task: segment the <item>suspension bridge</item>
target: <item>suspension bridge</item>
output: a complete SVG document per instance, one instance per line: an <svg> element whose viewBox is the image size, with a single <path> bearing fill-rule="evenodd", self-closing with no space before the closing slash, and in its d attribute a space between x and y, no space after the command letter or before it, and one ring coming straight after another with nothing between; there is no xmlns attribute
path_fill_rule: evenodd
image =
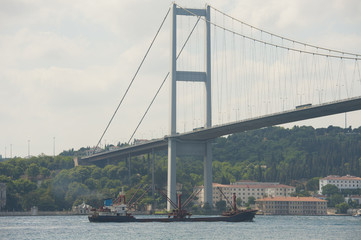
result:
<svg viewBox="0 0 361 240"><path fill-rule="evenodd" d="M97 162L108 162L121 159L128 159L129 165L131 156L152 153L153 159L156 151L168 149L168 169L167 196L176 203L176 156L195 155L204 157L204 202L212 203L212 139L233 133L352 111L361 110L361 77L359 63L361 59L359 54L330 49L301 42L263 30L232 17L211 6L207 6L203 9L191 9L172 4L157 32L149 48L97 144L100 143L136 77L166 20L170 14L171 23L170 70L165 76L160 86L127 143L130 143L162 88L165 82L169 81L170 104L169 119L170 127L167 135L138 144L131 145L112 151L97 153L77 160L79 164L93 164ZM190 19L187 24L178 21L183 17ZM203 41L198 40L202 34Z"/></svg>

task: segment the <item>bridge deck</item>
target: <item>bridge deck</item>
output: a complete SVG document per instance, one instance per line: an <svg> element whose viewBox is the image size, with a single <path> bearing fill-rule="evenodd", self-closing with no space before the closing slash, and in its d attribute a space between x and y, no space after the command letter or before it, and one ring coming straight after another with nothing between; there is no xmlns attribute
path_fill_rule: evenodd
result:
<svg viewBox="0 0 361 240"><path fill-rule="evenodd" d="M210 128L201 129L172 136L165 136L164 138L152 140L146 143L136 145L132 145L118 150L96 154L91 156L80 159L79 164L89 164L96 161L118 158L123 158L129 156L129 154L134 155L146 154L154 149L155 151L167 148L168 144L167 139L171 137L175 138L180 141L205 141L229 134L262 128L265 127L283 124L303 120L325 116L347 112L358 110L361 110L361 97L358 97L324 104L311 106L300 109L296 109L250 119L214 126Z"/></svg>

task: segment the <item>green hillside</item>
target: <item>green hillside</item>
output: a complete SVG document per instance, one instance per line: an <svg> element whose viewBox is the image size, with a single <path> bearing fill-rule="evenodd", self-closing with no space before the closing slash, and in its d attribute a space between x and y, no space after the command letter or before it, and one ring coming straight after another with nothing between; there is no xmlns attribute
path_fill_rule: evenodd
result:
<svg viewBox="0 0 361 240"><path fill-rule="evenodd" d="M318 186L318 177L322 177L332 174L361 176L361 128L355 129L343 129L331 126L327 128L317 129L310 127L296 127L289 129L274 127L230 135L226 137L216 139L213 144L213 181L226 184L238 180L274 181L294 185L310 180L305 185L308 190L315 190ZM83 200L94 206L100 206L104 198L116 196L123 186L130 196L140 184L151 184L151 159L146 155L132 158L130 170L126 161L120 161L116 164L103 167L93 165L74 167L73 156L82 154L83 149L78 151L68 150L56 157L42 156L35 157L28 159L16 158L0 163L0 182L7 183L7 204L3 210L14 211L28 210L33 206L38 206L40 210L57 210L70 209L73 205L80 204ZM183 196L185 200L192 191L194 186L203 184L203 159L191 157L177 158L177 182L182 184ZM165 152L158 152L155 161L155 182L159 188L165 188L167 179L167 156ZM139 202L138 208L142 209L147 203L154 202L149 194ZM157 194L155 200L159 208L165 207L165 200Z"/></svg>

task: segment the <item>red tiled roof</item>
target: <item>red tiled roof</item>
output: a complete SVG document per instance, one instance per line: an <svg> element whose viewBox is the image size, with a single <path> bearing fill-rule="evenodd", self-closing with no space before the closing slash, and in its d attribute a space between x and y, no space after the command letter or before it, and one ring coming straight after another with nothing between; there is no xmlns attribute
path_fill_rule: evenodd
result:
<svg viewBox="0 0 361 240"><path fill-rule="evenodd" d="M286 201L293 202L297 201L308 202L326 202L328 201L312 197L266 197L268 198L258 199L257 198L256 202L273 201Z"/></svg>
<svg viewBox="0 0 361 240"><path fill-rule="evenodd" d="M361 200L361 196L357 195L352 195L349 197L354 199L355 198L360 198Z"/></svg>
<svg viewBox="0 0 361 240"><path fill-rule="evenodd" d="M260 184L246 184L232 185L228 185L216 183L213 183L213 187L221 187L226 188L224 187L231 188L256 188L254 189L261 188L294 188L294 187L286 185L280 184L266 184L268 183Z"/></svg>
<svg viewBox="0 0 361 240"><path fill-rule="evenodd" d="M320 179L321 180L361 180L361 178L359 177L352 176L348 175L344 176L331 175L329 176L328 176L324 178Z"/></svg>

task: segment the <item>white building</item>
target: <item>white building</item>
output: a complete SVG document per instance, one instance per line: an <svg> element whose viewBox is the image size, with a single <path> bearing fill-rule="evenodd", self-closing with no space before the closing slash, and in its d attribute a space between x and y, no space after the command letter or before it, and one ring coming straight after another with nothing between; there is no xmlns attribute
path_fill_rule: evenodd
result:
<svg viewBox="0 0 361 240"><path fill-rule="evenodd" d="M243 203L248 202L248 197L254 197L255 199L259 199L267 196L271 197L284 196L290 196L291 193L295 192L295 187L285 185L277 183L258 182L246 181L241 182L237 182L230 185L226 185L215 183L213 183L213 190L212 203L214 207L217 202L225 199L221 192L222 191L232 205L233 203L233 193L237 194L236 195L236 199L239 198L241 199ZM197 196L198 200L195 202L200 205L204 204L203 194L204 186L199 186L194 188L194 191L202 190Z"/></svg>
<svg viewBox="0 0 361 240"><path fill-rule="evenodd" d="M327 215L327 201L312 197L267 197L269 198L260 199L256 200L256 205L260 212L266 215Z"/></svg>
<svg viewBox="0 0 361 240"><path fill-rule="evenodd" d="M361 196L357 195L350 195L352 196L345 197L345 201L347 204L349 200L354 201L358 204L360 205L361 203Z"/></svg>
<svg viewBox="0 0 361 240"><path fill-rule="evenodd" d="M335 185L339 190L350 189L356 189L361 188L361 178L359 177L352 176L348 175L345 176L331 175L329 176L328 176L319 180L319 194L322 194L322 187L328 184Z"/></svg>
<svg viewBox="0 0 361 240"><path fill-rule="evenodd" d="M73 206L72 209L73 212L77 214L89 214L91 209L92 209L92 207L84 202L83 203L77 206Z"/></svg>

